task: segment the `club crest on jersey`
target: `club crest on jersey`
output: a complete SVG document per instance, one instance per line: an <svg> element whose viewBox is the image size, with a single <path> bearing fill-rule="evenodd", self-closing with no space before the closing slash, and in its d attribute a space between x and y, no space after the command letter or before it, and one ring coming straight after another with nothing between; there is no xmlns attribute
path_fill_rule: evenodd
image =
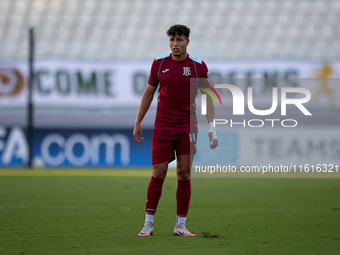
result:
<svg viewBox="0 0 340 255"><path fill-rule="evenodd" d="M183 75L189 76L190 74L191 76L191 71L190 67L183 67Z"/></svg>

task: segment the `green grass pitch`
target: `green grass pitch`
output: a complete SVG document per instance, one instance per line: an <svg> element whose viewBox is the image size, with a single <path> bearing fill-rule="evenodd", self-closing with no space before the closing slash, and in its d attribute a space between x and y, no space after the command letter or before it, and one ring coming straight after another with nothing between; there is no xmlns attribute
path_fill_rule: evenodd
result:
<svg viewBox="0 0 340 255"><path fill-rule="evenodd" d="M197 237L181 237L172 235L176 214L176 178L168 176L164 184L163 192L155 218L154 237L137 237L144 223L144 211L147 187L150 177L75 176L0 176L0 254L159 254L318 254L340 254L340 179L299 179L223 178L193 178L192 183L192 196L190 209L186 224L188 229L195 233Z"/></svg>

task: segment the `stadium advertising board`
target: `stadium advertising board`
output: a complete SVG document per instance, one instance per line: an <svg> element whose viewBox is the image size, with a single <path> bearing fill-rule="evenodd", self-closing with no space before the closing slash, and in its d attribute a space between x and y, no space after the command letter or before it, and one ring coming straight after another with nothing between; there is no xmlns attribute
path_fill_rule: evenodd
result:
<svg viewBox="0 0 340 255"><path fill-rule="evenodd" d="M221 128L218 130L219 146L214 150L210 150L207 135L208 130L201 130L198 137L197 148L197 153L194 160L194 167L202 168L204 166L235 166L238 170L242 166L248 166L257 167L269 165L287 167L294 171L301 165L317 166L318 164L339 165L340 159L340 135L337 127L330 128L297 128L292 132L284 128L270 129L269 128L253 130L248 128L242 129L226 130Z"/></svg>
<svg viewBox="0 0 340 255"><path fill-rule="evenodd" d="M151 142L152 130L144 130L144 137L143 146L139 146L133 141L132 130L128 129L43 129L39 128L34 130L33 162L35 166L40 167L136 167L151 166ZM0 126L0 166L11 166L15 167L26 166L28 159L28 145L24 128L18 127L7 128Z"/></svg>
<svg viewBox="0 0 340 255"><path fill-rule="evenodd" d="M197 152L193 166L212 165L218 164L222 166L229 165L238 167L243 166L254 166L266 164L279 165L287 163L295 165L306 164L334 164L340 161L340 136L337 128L324 128L322 133L316 128L305 129L298 128L292 133L282 128L276 129L259 129L251 132L247 129L236 129L227 131L223 129L218 129L219 145L215 150L210 150L207 135L207 130L201 129L198 135ZM151 167L151 143L152 129L144 130L143 147L133 142L132 130L120 129L40 129L35 129L34 136L33 160L36 167L87 167L91 168L104 167ZM0 167L21 167L27 165L28 146L24 129L20 127L7 128L0 125Z"/></svg>
<svg viewBox="0 0 340 255"><path fill-rule="evenodd" d="M92 63L48 61L40 61L35 64L35 77L33 98L35 106L41 108L67 108L71 107L78 108L121 108L138 107L144 90L147 83L150 70L150 63ZM340 76L340 63L324 64L315 64L300 62L284 62L218 63L208 63L209 73L212 86L221 83L221 79L228 79L228 83L237 86L246 94L247 87L253 87L253 102L259 105L271 102L273 88L287 87L306 88L312 93L311 106L317 108L340 108L340 101L335 99L340 97L340 90L333 78ZM0 108L17 107L22 107L26 106L28 69L26 63L0 65ZM222 91L221 96L225 103L231 106L230 93ZM156 106L156 99L151 106Z"/></svg>

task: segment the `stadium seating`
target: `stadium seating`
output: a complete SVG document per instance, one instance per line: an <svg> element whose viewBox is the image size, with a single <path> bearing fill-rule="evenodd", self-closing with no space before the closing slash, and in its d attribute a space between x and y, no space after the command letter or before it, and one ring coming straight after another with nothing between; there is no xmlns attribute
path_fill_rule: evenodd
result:
<svg viewBox="0 0 340 255"><path fill-rule="evenodd" d="M72 0L65 1L55 0L0 0L0 12L0 61L27 59L28 30L31 26L35 28L37 41L36 54L37 58L78 59L103 61L110 60L149 60L168 51L167 40L165 32L170 25L177 23L187 24L192 30L189 52L205 59L235 61L233 60L274 59L298 59L302 60L339 59L340 55L339 43L340 29L340 1L336 0L227 0L175 0L171 1L155 0Z"/></svg>

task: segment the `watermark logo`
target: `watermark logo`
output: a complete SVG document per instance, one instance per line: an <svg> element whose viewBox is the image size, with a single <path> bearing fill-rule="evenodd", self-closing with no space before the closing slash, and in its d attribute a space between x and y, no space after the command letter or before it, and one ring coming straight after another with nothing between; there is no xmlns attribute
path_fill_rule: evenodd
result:
<svg viewBox="0 0 340 255"><path fill-rule="evenodd" d="M222 101L219 95L215 89L211 86L208 84L206 84L206 88L199 87L199 89L205 92L207 94L202 94L201 103L202 107L201 109L201 113L202 115L206 115L207 113L207 95L209 95L212 99L216 106L217 104L217 103L214 97L210 91L207 89L209 89L215 93L222 107Z"/></svg>
<svg viewBox="0 0 340 255"><path fill-rule="evenodd" d="M304 88L290 87L281 87L281 115L283 116L287 114L287 105L295 105L304 115L308 116L312 115L306 108L303 104L307 103L311 99L311 95L310 91ZM232 95L233 115L245 115L245 97L241 89L235 85L227 84L215 84L215 88L226 89L230 91ZM273 86L272 91L272 104L270 108L265 110L260 110L255 108L253 102L253 88L248 86L247 91L247 103L249 111L252 113L259 116L266 116L271 114L275 112L278 106L278 88ZM258 119L252 119L247 122L249 127L262 127L264 124L264 120ZM207 103L206 94L203 94L201 100L201 114L206 116L207 112ZM293 119L282 120L281 123L283 127L293 127L297 126L298 122ZM214 119L214 126L217 124L226 124L230 122L225 119ZM287 98L287 95L291 93L300 94L304 96L301 98ZM209 89L213 91L219 99L222 106L222 102L217 92L209 85ZM216 104L216 101L210 92L207 89L199 88L204 91L211 96ZM278 119L266 119L265 121L270 121L274 127L274 121L281 121ZM242 122L234 122L234 124L242 124L244 128L246 125L246 119ZM293 125L286 125L285 122L293 122ZM233 120L230 120L231 128L233 125ZM254 122L259 124L254 126Z"/></svg>

